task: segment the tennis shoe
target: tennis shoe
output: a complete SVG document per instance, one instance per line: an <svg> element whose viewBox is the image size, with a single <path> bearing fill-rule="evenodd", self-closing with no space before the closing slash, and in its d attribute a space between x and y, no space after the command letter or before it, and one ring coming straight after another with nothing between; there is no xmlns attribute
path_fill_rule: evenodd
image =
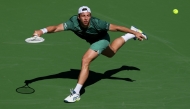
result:
<svg viewBox="0 0 190 109"><path fill-rule="evenodd" d="M144 33L143 32L143 31L133 26L131 26L131 30L141 33L145 38L146 39L148 39L147 35ZM134 37L135 40L138 38Z"/></svg>
<svg viewBox="0 0 190 109"><path fill-rule="evenodd" d="M72 89L70 89L71 94L63 100L65 101L63 102L69 103L73 103L80 100L80 94L76 94L76 92Z"/></svg>

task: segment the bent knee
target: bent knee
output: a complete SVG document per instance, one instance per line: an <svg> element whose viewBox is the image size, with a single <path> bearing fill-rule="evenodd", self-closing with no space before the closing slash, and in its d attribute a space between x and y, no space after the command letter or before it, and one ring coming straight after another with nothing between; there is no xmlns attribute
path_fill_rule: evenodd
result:
<svg viewBox="0 0 190 109"><path fill-rule="evenodd" d="M82 66L89 66L89 65L92 60L88 58L83 57L82 60Z"/></svg>
<svg viewBox="0 0 190 109"><path fill-rule="evenodd" d="M117 51L110 47L109 47L103 51L102 54L107 57L110 58L111 58L115 55Z"/></svg>

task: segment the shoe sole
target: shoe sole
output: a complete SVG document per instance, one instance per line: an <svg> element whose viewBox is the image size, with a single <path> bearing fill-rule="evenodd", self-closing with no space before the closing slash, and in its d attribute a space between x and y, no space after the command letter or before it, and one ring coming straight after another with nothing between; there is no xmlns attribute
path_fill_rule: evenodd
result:
<svg viewBox="0 0 190 109"><path fill-rule="evenodd" d="M66 100L63 101L66 103L74 103L74 102L70 102ZM76 99L76 101L75 102L80 101L80 98Z"/></svg>

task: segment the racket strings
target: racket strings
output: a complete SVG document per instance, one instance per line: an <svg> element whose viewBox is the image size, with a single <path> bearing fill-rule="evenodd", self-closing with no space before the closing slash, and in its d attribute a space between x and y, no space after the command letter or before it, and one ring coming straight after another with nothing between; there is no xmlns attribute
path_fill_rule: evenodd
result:
<svg viewBox="0 0 190 109"><path fill-rule="evenodd" d="M45 39L41 37L37 36L32 36L34 37L27 38L25 41L29 43L39 43L44 41Z"/></svg>
<svg viewBox="0 0 190 109"><path fill-rule="evenodd" d="M31 41L39 41L43 39L37 36L35 36L31 38Z"/></svg>

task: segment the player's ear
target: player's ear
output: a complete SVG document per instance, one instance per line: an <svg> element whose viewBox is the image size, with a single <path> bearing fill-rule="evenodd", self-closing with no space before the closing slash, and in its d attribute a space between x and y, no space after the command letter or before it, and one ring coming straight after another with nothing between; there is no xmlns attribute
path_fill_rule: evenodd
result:
<svg viewBox="0 0 190 109"><path fill-rule="evenodd" d="M79 13L77 18L79 19L80 18L80 14Z"/></svg>

